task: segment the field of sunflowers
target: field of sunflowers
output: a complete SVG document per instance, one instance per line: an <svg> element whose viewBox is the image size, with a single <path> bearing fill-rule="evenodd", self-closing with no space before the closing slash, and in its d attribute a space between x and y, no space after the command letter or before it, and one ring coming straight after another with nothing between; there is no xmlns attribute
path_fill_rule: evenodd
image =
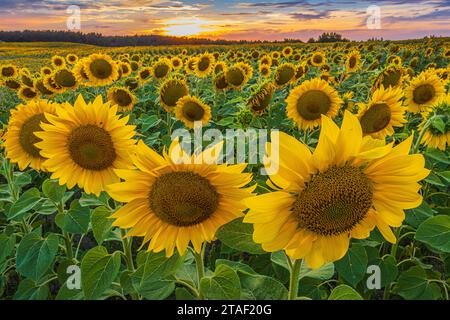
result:
<svg viewBox="0 0 450 320"><path fill-rule="evenodd" d="M125 300L362 300L449 300L450 280L450 203L449 190L450 92L450 39L441 38L407 42L357 42L326 44L274 44L227 46L107 48L58 43L0 43L0 300L91 300L102 299ZM269 142L259 145L265 160L255 163L222 161L227 144L203 142L203 148L188 152L180 139L174 139L174 132L185 128L193 137L198 127L217 131L267 129ZM275 165L278 170L261 171Z"/></svg>

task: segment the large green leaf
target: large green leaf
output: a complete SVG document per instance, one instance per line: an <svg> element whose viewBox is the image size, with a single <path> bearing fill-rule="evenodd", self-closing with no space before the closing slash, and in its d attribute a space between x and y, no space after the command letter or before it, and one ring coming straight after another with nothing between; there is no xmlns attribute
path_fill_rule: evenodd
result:
<svg viewBox="0 0 450 320"><path fill-rule="evenodd" d="M107 208L103 206L98 207L92 212L91 219L92 230L95 238L98 244L100 245L110 236L112 228L113 221L110 217L112 212Z"/></svg>
<svg viewBox="0 0 450 320"><path fill-rule="evenodd" d="M59 240L57 234L50 234L45 238L41 238L41 228L39 228L23 237L17 249L16 258L17 269L19 273L37 282L49 269L53 263L58 250Z"/></svg>
<svg viewBox="0 0 450 320"><path fill-rule="evenodd" d="M418 228L421 223L422 223L431 217L437 212L431 208L427 202L423 201L421 205L417 208L410 210L407 211L406 216L406 222L410 225L416 228Z"/></svg>
<svg viewBox="0 0 450 320"><path fill-rule="evenodd" d="M317 269L309 269L305 261L302 261L300 270L299 279L308 278L324 280L327 280L333 277L334 273L334 263L328 263L324 265ZM288 270L290 269L287 262L285 253L283 251L279 251L271 254L271 261L276 264Z"/></svg>
<svg viewBox="0 0 450 320"><path fill-rule="evenodd" d="M338 273L343 279L349 283L354 287L363 279L366 273L367 269L368 259L367 254L365 249L362 245L354 243L348 251L346 255L340 260L335 263L336 269Z"/></svg>
<svg viewBox="0 0 450 320"><path fill-rule="evenodd" d="M430 246L434 249L441 251L441 252L450 253L450 216L442 215L438 215L427 220L420 225L416 233L415 238L420 241Z"/></svg>
<svg viewBox="0 0 450 320"><path fill-rule="evenodd" d="M253 254L265 254L266 252L262 249L260 245L253 242L253 225L251 224L243 223L243 218L237 219L225 225L218 230L217 237L220 240L229 247L230 247L236 250L245 252Z"/></svg>
<svg viewBox="0 0 450 320"><path fill-rule="evenodd" d="M25 218L30 214L32 209L42 200L39 190L36 188L31 188L22 194L16 202L12 204L7 215L8 220L19 221Z"/></svg>
<svg viewBox="0 0 450 320"><path fill-rule="evenodd" d="M113 254L109 254L105 248L101 246L93 248L87 252L82 261L81 266L81 278L83 292L86 299L93 300L100 298L104 292L110 288L112 283L118 275L121 263L120 253L117 251Z"/></svg>
<svg viewBox="0 0 450 320"><path fill-rule="evenodd" d="M335 288L334 288L329 297L328 300L363 300L363 299L360 294L351 287L347 285L340 285Z"/></svg>
<svg viewBox="0 0 450 320"><path fill-rule="evenodd" d="M18 288L14 296L14 300L45 300L48 298L49 290L48 285L38 286L30 279L23 279L20 283Z"/></svg>
<svg viewBox="0 0 450 320"><path fill-rule="evenodd" d="M88 232L90 219L90 211L89 207L85 207L81 206L79 202L76 200L71 203L70 209L66 212L58 214L55 219L57 225L63 230L69 233L80 234L84 234Z"/></svg>
<svg viewBox="0 0 450 320"><path fill-rule="evenodd" d="M242 289L242 298L246 299L255 300L284 300L288 297L288 292L286 288L282 283L275 279L271 277L262 275L254 274L250 274L243 272L238 272Z"/></svg>
<svg viewBox="0 0 450 320"><path fill-rule="evenodd" d="M237 275L236 271L232 268L224 264L220 264L216 269L213 275L205 277L201 280L200 287L201 292L206 300L235 300L240 299L241 293L241 288L239 276Z"/></svg>
<svg viewBox="0 0 450 320"><path fill-rule="evenodd" d="M9 236L4 233L0 234L0 263L4 261L13 253L16 242L16 236L14 235Z"/></svg>
<svg viewBox="0 0 450 320"><path fill-rule="evenodd" d="M433 300L437 299L441 297L441 292L439 287L436 283L428 281L426 271L419 266L414 266L404 272L399 276L397 284L394 288L394 292L399 295L408 300Z"/></svg>
<svg viewBox="0 0 450 320"><path fill-rule="evenodd" d="M64 185L61 186L57 180L52 180L48 179L43 182L42 186L42 190L45 196L54 202L57 203L61 202L63 200L66 190L66 186Z"/></svg>
<svg viewBox="0 0 450 320"><path fill-rule="evenodd" d="M182 262L182 257L176 254L169 258L165 256L164 252L157 253L149 252L150 253L140 252L137 259L138 268L130 277L134 288L141 295L150 300L165 299L175 290L175 280L174 276L178 268Z"/></svg>

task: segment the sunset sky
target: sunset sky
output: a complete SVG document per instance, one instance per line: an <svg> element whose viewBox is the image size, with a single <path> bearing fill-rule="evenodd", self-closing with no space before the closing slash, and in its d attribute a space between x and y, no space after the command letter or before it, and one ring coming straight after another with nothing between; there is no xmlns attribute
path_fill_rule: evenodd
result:
<svg viewBox="0 0 450 320"><path fill-rule="evenodd" d="M199 0L172 1L158 0L99 0L95 1L79 0L0 0L0 30L39 30L46 29L65 30L69 15L66 11L69 5L78 5L81 9L81 32L99 32L106 35L158 34L164 35L191 36L233 40L247 39L252 40L281 40L285 38L298 38L305 40L311 37L316 37L324 31L336 31L353 40L363 40L373 37L383 37L387 39L400 39L419 38L429 35L450 36L450 1L437 0L425 1L359 1L347 0L333 1L313 0L305 1L283 0L231 0L227 1ZM381 30L367 29L367 8L371 5L378 5L381 10Z"/></svg>

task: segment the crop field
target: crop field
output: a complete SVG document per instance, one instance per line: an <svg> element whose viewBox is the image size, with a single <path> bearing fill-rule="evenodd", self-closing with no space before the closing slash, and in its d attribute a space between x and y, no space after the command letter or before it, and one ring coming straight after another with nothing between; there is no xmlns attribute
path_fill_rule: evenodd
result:
<svg viewBox="0 0 450 320"><path fill-rule="evenodd" d="M101 47L63 43L0 43L0 300L400 300L449 300L450 280L450 149L450 39L432 38L419 41L386 41L319 43L282 43L218 46Z"/></svg>

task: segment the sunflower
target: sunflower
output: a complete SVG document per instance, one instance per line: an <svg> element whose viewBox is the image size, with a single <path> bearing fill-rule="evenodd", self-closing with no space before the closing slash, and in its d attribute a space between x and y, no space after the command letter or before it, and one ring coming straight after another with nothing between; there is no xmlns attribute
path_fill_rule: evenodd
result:
<svg viewBox="0 0 450 320"><path fill-rule="evenodd" d="M189 57L185 64L185 71L187 74L191 74L195 72L196 65L197 63L197 57Z"/></svg>
<svg viewBox="0 0 450 320"><path fill-rule="evenodd" d="M182 121L186 126L190 128L194 128L196 122L201 122L202 126L207 124L211 118L211 108L199 99L199 98L192 96L188 95L179 99L176 105L175 110L175 114L176 118Z"/></svg>
<svg viewBox="0 0 450 320"><path fill-rule="evenodd" d="M133 107L136 102L136 98L135 97L127 88L123 87L111 87L108 91L107 93L108 101L110 101L112 106L113 105L117 105L119 111L123 112L127 111L131 111Z"/></svg>
<svg viewBox="0 0 450 320"><path fill-rule="evenodd" d="M17 91L21 88L21 83L15 79L11 78L10 79L6 79L2 84L10 89Z"/></svg>
<svg viewBox="0 0 450 320"><path fill-rule="evenodd" d="M259 73L265 78L269 78L272 72L272 71L269 65L261 64L259 67Z"/></svg>
<svg viewBox="0 0 450 320"><path fill-rule="evenodd" d="M89 80L89 78L86 73L84 69L85 67L84 68L85 59L80 59L75 65L72 70L78 84L83 85L87 84Z"/></svg>
<svg viewBox="0 0 450 320"><path fill-rule="evenodd" d="M194 164L183 162L186 157L191 158L183 151L184 158L175 151L180 149L177 139L172 144L169 150L170 157L165 151L163 157L159 155L140 141L132 158L137 170L118 170L117 173L126 181L108 186L107 190L113 199L127 203L111 216L116 219L113 225L128 230L127 237L143 237L143 244L149 243L148 251L159 252L165 250L167 257L172 256L176 248L180 255L184 254L190 242L196 252L200 253L203 243L215 240L215 234L220 227L235 219L243 216L242 211L246 209L242 201L251 195L255 187L243 188L252 181L252 175L242 172L247 165L219 165L215 164L220 153L222 144L217 144L213 151L205 150L200 157L208 160L208 164Z"/></svg>
<svg viewBox="0 0 450 320"><path fill-rule="evenodd" d="M38 98L38 96L36 90L33 88L32 88L25 86L26 87L21 87L18 92L18 94L19 98L25 101L30 101Z"/></svg>
<svg viewBox="0 0 450 320"><path fill-rule="evenodd" d="M232 87L238 89L242 88L247 82L249 80L244 69L236 64L228 68L228 69L225 74L225 77L228 84Z"/></svg>
<svg viewBox="0 0 450 320"><path fill-rule="evenodd" d="M266 54L266 55L261 56L260 61L259 59L259 63L260 67L262 65L266 65L270 67L272 64L272 57Z"/></svg>
<svg viewBox="0 0 450 320"><path fill-rule="evenodd" d="M55 82L52 76L51 75L43 78L43 82L42 82L44 86L47 90L52 92L54 93L63 92L63 91Z"/></svg>
<svg viewBox="0 0 450 320"><path fill-rule="evenodd" d="M346 61L346 68L349 73L358 71L360 68L360 59L361 59L359 51L357 51L355 50L348 55Z"/></svg>
<svg viewBox="0 0 450 320"><path fill-rule="evenodd" d="M373 89L374 90L378 88L382 85L384 88L393 87L401 87L403 83L404 77L405 79L404 71L400 66L394 65L390 65L386 67L385 67L378 75L375 81Z"/></svg>
<svg viewBox="0 0 450 320"><path fill-rule="evenodd" d="M183 67L183 63L182 59L177 56L174 56L176 57L171 58L171 63L172 67L174 70L178 70L182 68Z"/></svg>
<svg viewBox="0 0 450 320"><path fill-rule="evenodd" d="M183 97L189 95L189 88L184 78L177 76L179 77L172 77L164 81L161 85L159 89L159 101L162 107L168 112L173 112L176 106L178 101Z"/></svg>
<svg viewBox="0 0 450 320"><path fill-rule="evenodd" d="M142 84L147 82L151 80L152 74L152 68L146 67L141 69L140 69L138 73L138 78L139 80Z"/></svg>
<svg viewBox="0 0 450 320"><path fill-rule="evenodd" d="M66 60L68 63L73 65L78 62L79 59L77 55L75 54L69 54L66 56Z"/></svg>
<svg viewBox="0 0 450 320"><path fill-rule="evenodd" d="M51 58L51 60L52 66L56 69L61 68L65 68L66 66L66 61L63 57L56 55Z"/></svg>
<svg viewBox="0 0 450 320"><path fill-rule="evenodd" d="M6 78L6 79L18 77L18 71L15 65L11 64L7 64L5 65L1 65L0 68L0 74L2 78Z"/></svg>
<svg viewBox="0 0 450 320"><path fill-rule="evenodd" d="M444 52L442 53L444 58L450 59L450 48L446 48L442 51Z"/></svg>
<svg viewBox="0 0 450 320"><path fill-rule="evenodd" d="M132 91L133 91L139 87L140 81L138 79L134 78L127 78L124 83L127 88Z"/></svg>
<svg viewBox="0 0 450 320"><path fill-rule="evenodd" d="M95 86L103 86L108 85L115 81L119 77L118 66L112 59L109 55L101 54L93 54L84 60L84 67L83 69L87 76L89 80L90 85Z"/></svg>
<svg viewBox="0 0 450 320"><path fill-rule="evenodd" d="M316 52L311 56L310 61L311 65L316 67L320 67L324 64L326 63L326 57L324 53L320 52Z"/></svg>
<svg viewBox="0 0 450 320"><path fill-rule="evenodd" d="M339 109L343 102L339 96L338 92L325 81L319 78L305 81L299 86L292 90L286 100L287 104L286 112L288 117L296 122L298 126L304 130L312 129L320 125L321 121L321 116L325 115L333 119L338 113Z"/></svg>
<svg viewBox="0 0 450 320"><path fill-rule="evenodd" d="M431 107L431 112L424 113L424 120L419 126L419 131L423 136L421 143L431 148L435 148L440 150L445 151L450 144L450 93L441 98L435 103ZM444 128L435 126L432 120L437 118L440 118L444 124ZM427 127L425 130L425 125Z"/></svg>
<svg viewBox="0 0 450 320"><path fill-rule="evenodd" d="M274 51L272 52L271 53L271 57L273 60L277 60L280 59L281 56L279 52L278 51Z"/></svg>
<svg viewBox="0 0 450 320"><path fill-rule="evenodd" d="M195 66L195 73L198 77L202 77L203 78L209 75L211 72L213 68L215 61L215 59L213 55L207 52L205 52L197 58Z"/></svg>
<svg viewBox="0 0 450 320"><path fill-rule="evenodd" d="M136 72L139 68L140 67L139 63L135 61L131 61L130 66L132 70L132 71Z"/></svg>
<svg viewBox="0 0 450 320"><path fill-rule="evenodd" d="M292 47L288 46L284 48L283 47L282 54L285 58L289 58L291 55L292 57L293 51Z"/></svg>
<svg viewBox="0 0 450 320"><path fill-rule="evenodd" d="M213 70L214 75L218 75L219 73L223 73L227 70L227 66L226 62L222 61L220 61L215 63Z"/></svg>
<svg viewBox="0 0 450 320"><path fill-rule="evenodd" d="M303 259L310 268L316 269L329 262L340 260L347 252L351 238L363 239L369 237L370 233L376 226L387 241L396 243L396 238L390 227L400 227L405 217L404 210L418 207L422 202L422 196L417 192L420 188L418 182L428 175L429 171L424 168L425 160L422 154L408 155L413 140L412 136L393 149L392 144L385 145L384 141L362 136L362 130L357 117L346 111L341 129L330 118L323 116L319 141L313 155L308 147L287 134L279 133L279 155L268 154L266 168L273 172L273 165L277 165L278 171L270 174L268 184L278 191L253 197L244 201L250 209L243 222L254 223L253 240L261 244L264 250L272 252L283 250L293 259ZM267 151L271 151L271 144L267 145Z"/></svg>
<svg viewBox="0 0 450 320"><path fill-rule="evenodd" d="M119 62L118 67L119 65L119 70L121 71L122 75L122 77L129 77L127 76L131 75L132 71L130 64L126 62Z"/></svg>
<svg viewBox="0 0 450 320"><path fill-rule="evenodd" d="M26 69L21 69L19 73L22 84L28 87L33 88L34 86L34 80L32 76L30 74Z"/></svg>
<svg viewBox="0 0 450 320"><path fill-rule="evenodd" d="M295 80L296 81L300 80L302 78L306 75L308 71L307 66L306 64L301 64L296 67Z"/></svg>
<svg viewBox="0 0 450 320"><path fill-rule="evenodd" d="M4 138L4 144L6 155L13 163L17 163L21 171L25 170L28 166L36 170L45 170L43 163L46 159L41 156L38 149L34 144L41 141L34 133L41 130L40 124L47 122L44 114L55 114L56 105L45 100L34 100L24 104L19 104L16 108L11 110L11 115L9 120L7 132Z"/></svg>
<svg viewBox="0 0 450 320"><path fill-rule="evenodd" d="M252 78L253 76L253 68L249 63L245 62L240 62L236 63L236 66L242 69L245 73L245 75L248 80Z"/></svg>
<svg viewBox="0 0 450 320"><path fill-rule="evenodd" d="M45 96L46 98L50 98L54 96L55 92L48 89L44 84L44 79L40 78L35 80L34 88L39 92L41 96Z"/></svg>
<svg viewBox="0 0 450 320"><path fill-rule="evenodd" d="M51 75L53 71L52 70L50 67L46 66L45 66L41 68L40 71L40 72L42 76L46 76Z"/></svg>
<svg viewBox="0 0 450 320"><path fill-rule="evenodd" d="M434 70L426 70L418 75L411 81L409 85L405 91L406 99L406 104L410 112L417 113L425 111L432 105L445 95L445 89L444 85L441 80L436 74Z"/></svg>
<svg viewBox="0 0 450 320"><path fill-rule="evenodd" d="M78 86L77 80L75 75L72 71L65 68L59 68L61 69L57 69L52 73L52 77L56 85L57 86L61 88L61 92L69 89L74 89Z"/></svg>
<svg viewBox="0 0 450 320"><path fill-rule="evenodd" d="M297 72L296 66L291 63L284 63L277 67L275 71L274 76L274 85L278 88L280 89L285 87L295 80L296 70Z"/></svg>
<svg viewBox="0 0 450 320"><path fill-rule="evenodd" d="M247 103L248 108L255 114L262 114L269 106L273 98L275 91L275 86L270 82L266 82L261 85L255 91L248 100Z"/></svg>
<svg viewBox="0 0 450 320"><path fill-rule="evenodd" d="M214 76L213 82L215 90L218 91L224 91L228 89L229 87L229 85L226 79L225 73L223 72L220 73Z"/></svg>
<svg viewBox="0 0 450 320"><path fill-rule="evenodd" d="M34 145L41 149L40 155L48 159L43 164L48 171L52 172L51 179L58 179L61 185L66 184L70 190L77 184L88 194L94 194L98 196L108 184L119 182L119 178L116 174L115 169L128 169L132 167L130 156L135 151L135 142L133 138L135 134L135 126L127 125L129 116L121 118L117 113L118 105L112 106L108 103L103 103L101 95L97 97L93 103L87 104L79 94L74 106L56 107L56 115L45 113L46 119L49 123L41 123L42 131L34 134L43 140Z"/></svg>
<svg viewBox="0 0 450 320"><path fill-rule="evenodd" d="M358 115L361 124L363 135L369 135L374 138L383 139L387 136L394 134L394 127L402 127L407 122L404 117L406 109L402 106L402 99L403 97L401 88L394 88L390 87L386 89L382 86L374 92L368 104L367 105L362 105Z"/></svg>
<svg viewBox="0 0 450 320"><path fill-rule="evenodd" d="M161 80L167 77L172 70L172 66L170 60L166 59L167 58L163 58L159 60L151 67L153 77L158 80Z"/></svg>

